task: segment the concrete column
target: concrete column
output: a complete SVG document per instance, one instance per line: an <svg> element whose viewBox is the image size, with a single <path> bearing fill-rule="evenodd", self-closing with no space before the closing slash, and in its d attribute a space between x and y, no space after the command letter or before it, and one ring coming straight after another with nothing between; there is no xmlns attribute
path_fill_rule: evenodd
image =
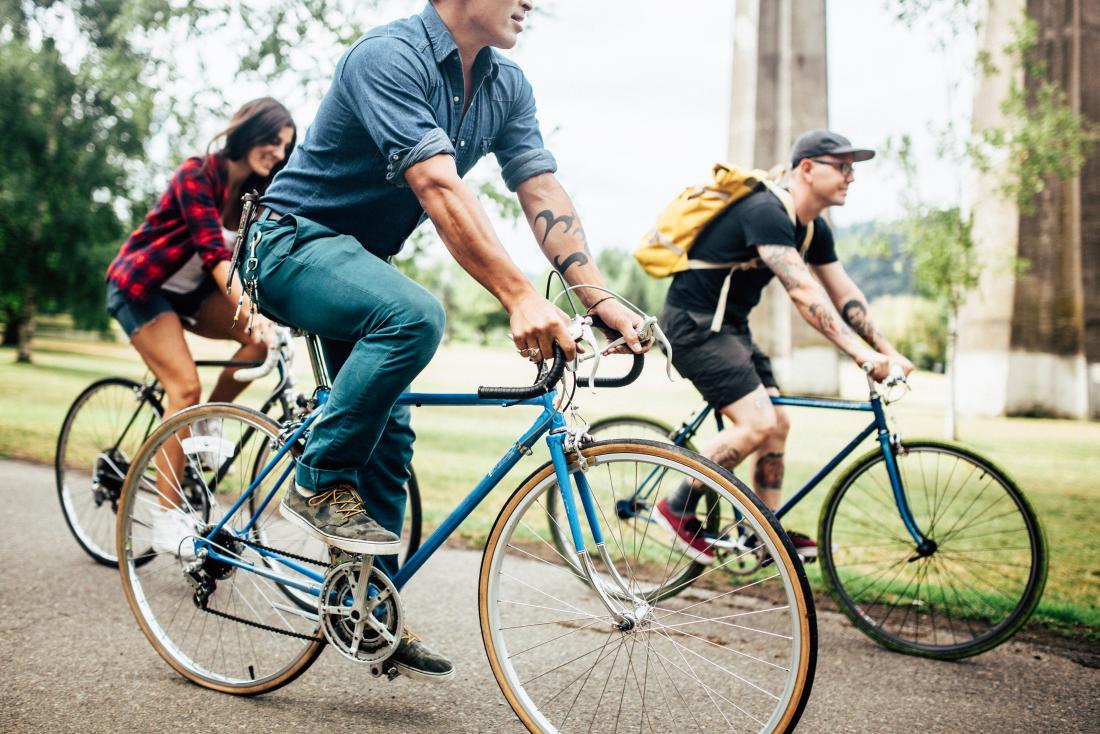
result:
<svg viewBox="0 0 1100 734"><path fill-rule="evenodd" d="M825 25L825 0L736 0L728 157L731 162L767 169L785 163L795 136L810 128L827 127L827 79ZM787 392L838 393L838 354L831 344L803 321L780 284L772 281L750 319L755 341L771 356L779 381Z"/></svg>
<svg viewBox="0 0 1100 734"><path fill-rule="evenodd" d="M1100 187L1095 156L1078 178L1063 182L1052 178L1037 199L1035 212L1024 213L996 191L1005 174L997 170L975 179L973 205L976 242L987 266L981 286L959 314L958 403L960 414L1045 414L1078 418L1100 415L1100 232L1100 215L1095 210ZM1100 76L1082 77L1082 66L1086 54L1094 64L1100 62L1095 46L1100 39L1100 0L1000 0L990 4L981 44L1007 72L981 80L976 91L973 122L976 128L1005 125L1000 106L1012 78L1022 79L1023 70L1011 68L1000 52L1014 37L1013 25L1024 9L1040 26L1039 52L1047 67L1048 80L1061 85L1074 109L1096 119L1100 116ZM1026 258L1029 267L1018 277L1010 266L1014 257ZM1044 80L1028 79L1023 81L1031 87Z"/></svg>

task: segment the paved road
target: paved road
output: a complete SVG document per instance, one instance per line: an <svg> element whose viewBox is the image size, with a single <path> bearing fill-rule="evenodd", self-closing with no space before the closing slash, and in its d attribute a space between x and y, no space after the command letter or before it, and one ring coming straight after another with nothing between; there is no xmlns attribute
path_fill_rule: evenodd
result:
<svg viewBox="0 0 1100 734"><path fill-rule="evenodd" d="M124 601L116 572L92 563L69 536L55 498L52 473L43 467L0 461L0 539L0 732L72 732L229 731L512 732L521 729L491 677L480 643L476 607L477 552L457 550L438 553L406 590L406 607L417 632L458 661L459 673L447 684L433 686L401 679L382 683L330 651L298 681L263 698L238 699L204 690L184 681L159 658L140 633ZM946 663L904 657L879 649L834 612L819 613L820 644L816 683L799 731L813 732L1067 732L1100 731L1100 671L1032 644L1012 643L970 661Z"/></svg>

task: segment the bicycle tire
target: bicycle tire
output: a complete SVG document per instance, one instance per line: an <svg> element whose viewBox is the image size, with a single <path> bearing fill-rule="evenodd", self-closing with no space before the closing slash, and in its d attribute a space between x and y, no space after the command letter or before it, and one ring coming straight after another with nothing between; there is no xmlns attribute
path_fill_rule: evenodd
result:
<svg viewBox="0 0 1100 734"><path fill-rule="evenodd" d="M528 731L558 731L575 715L585 721L578 726L611 728L600 716L607 688L612 686L616 728L624 708L641 729L682 731L684 719L706 720L737 731L729 717L752 719L754 730L792 731L797 723L811 691L816 661L816 624L812 596L790 540L755 495L729 472L702 457L675 446L651 441L619 440L590 444L581 450L590 484L616 480L617 471L627 475L642 469L631 464L662 466L700 481L741 512L775 559L768 576L737 589L692 587L698 594L672 597L660 606L643 604L635 593L637 622L631 629L618 628L589 585L576 583L574 574L561 565L539 522L527 522L543 516L542 498L558 487L552 463L543 464L524 480L503 506L489 534L479 573L479 613L483 642L494 676L506 700ZM692 662L700 659L712 665L703 672L723 671L730 676L722 690L700 679ZM609 670L597 701L589 703L601 681L588 685L595 671L609 658L613 669L628 645L621 673ZM566 667L597 653L587 674ZM634 582L646 572L640 567L629 571L629 589L641 588ZM732 653L716 663L707 656L715 649ZM651 690L657 702L652 709L644 701ZM678 686L669 668L686 675ZM578 633L599 637L606 633L603 645ZM564 676L573 679L553 692ZM580 464L572 456L571 471L579 470ZM671 651L679 662L662 654Z"/></svg>
<svg viewBox="0 0 1100 734"><path fill-rule="evenodd" d="M1041 599L1048 564L1044 531L1028 500L1005 472L980 454L954 444L930 440L905 441L902 452L895 451L908 503L919 528L936 543L934 552L922 557L903 526L886 477L883 455L879 449L862 456L835 483L823 505L819 524L822 570L838 606L858 628L886 649L912 655L946 660L960 659L990 650L1010 638L1026 623Z"/></svg>
<svg viewBox="0 0 1100 734"><path fill-rule="evenodd" d="M159 491L157 481L158 453L168 441L178 440L189 464L197 464L197 453L217 451L216 470L224 502L212 496L210 525L195 531L206 534L237 500L231 494L253 480L245 469L264 446L276 440L281 426L263 413L234 404L216 403L191 407L167 419L151 434L131 466L120 499L116 543L124 595L140 628L159 655L181 675L200 686L236 695L254 695L269 692L293 681L313 664L326 644L318 620L281 602L280 590L286 583L204 556L195 568L169 553L154 554L146 566L135 563L135 547L149 546L140 539L151 523L143 515L160 504L148 501L149 488ZM246 538L247 517L239 513L226 521L233 532L212 538L224 552L259 567L259 550L235 539ZM292 474L294 458L285 454L256 490L265 495L280 491L277 482ZM191 425L198 421L216 421L220 428L218 441L188 446ZM264 535L281 548L285 537L300 530L284 522L273 534ZM231 460L241 462L236 472L225 472ZM299 576L303 584L317 583L306 575ZM273 502L268 505L274 516L278 514ZM296 572L284 569L285 580Z"/></svg>
<svg viewBox="0 0 1100 734"><path fill-rule="evenodd" d="M124 377L108 377L92 383L79 394L67 411L56 445L54 461L56 490L65 522L77 543L96 563L117 568L114 527L117 498L130 461L165 411L158 400L144 391L141 383ZM135 428L129 435L123 435L126 427ZM91 468L87 477L77 472ZM148 416L142 415L147 409L153 413Z"/></svg>
<svg viewBox="0 0 1100 734"><path fill-rule="evenodd" d="M412 466L409 466L410 477L405 486L406 494L405 520L402 534L403 544L402 549L398 556L399 565L401 565L419 549L422 540L423 524L421 498L418 481Z"/></svg>

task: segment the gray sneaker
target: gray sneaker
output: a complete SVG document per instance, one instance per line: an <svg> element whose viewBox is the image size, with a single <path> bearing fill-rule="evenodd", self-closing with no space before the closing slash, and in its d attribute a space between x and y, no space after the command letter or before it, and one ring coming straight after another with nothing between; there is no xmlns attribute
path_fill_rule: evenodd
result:
<svg viewBox="0 0 1100 734"><path fill-rule="evenodd" d="M425 645L416 634L406 629L403 634L401 642L389 660L398 670L401 674L415 680L440 682L453 676L454 668L451 662Z"/></svg>
<svg viewBox="0 0 1100 734"><path fill-rule="evenodd" d="M401 543L399 537L381 526L364 511L358 494L352 485L343 483L328 489L318 491L313 496L305 497L295 487L285 494L280 507L280 512L288 521L328 544L352 553L375 555L390 555L399 552Z"/></svg>

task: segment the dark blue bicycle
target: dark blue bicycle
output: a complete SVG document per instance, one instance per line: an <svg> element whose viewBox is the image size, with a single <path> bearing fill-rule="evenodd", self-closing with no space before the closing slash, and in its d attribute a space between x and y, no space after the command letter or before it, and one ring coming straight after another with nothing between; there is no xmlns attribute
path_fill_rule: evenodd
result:
<svg viewBox="0 0 1100 734"><path fill-rule="evenodd" d="M960 445L931 440L905 440L891 431L884 408L890 389L870 381L867 402L803 397L773 397L773 404L795 407L872 413L872 421L798 490L774 515L780 519L871 436L877 445L841 471L820 511L818 539L822 573L838 606L856 626L881 645L898 652L942 659L957 659L984 652L1007 640L1024 625L1040 601L1047 574L1047 553L1042 527L1027 499L1008 475L990 460ZM665 599L700 581L712 581L717 570L731 574L739 584L758 572L765 557L751 552L756 542L749 532L708 500L701 517L705 536L715 551L716 563L708 567L686 560L654 596ZM692 439L712 413L719 431L724 427L721 413L706 404L678 428L650 418L630 415L601 419L589 429L597 440L628 436L669 442L694 450ZM661 527L652 527L652 509L668 491L655 473L602 499L615 508L622 535L662 534ZM560 508L553 503L547 508L553 529ZM563 536L554 533L557 549L567 555Z"/></svg>

